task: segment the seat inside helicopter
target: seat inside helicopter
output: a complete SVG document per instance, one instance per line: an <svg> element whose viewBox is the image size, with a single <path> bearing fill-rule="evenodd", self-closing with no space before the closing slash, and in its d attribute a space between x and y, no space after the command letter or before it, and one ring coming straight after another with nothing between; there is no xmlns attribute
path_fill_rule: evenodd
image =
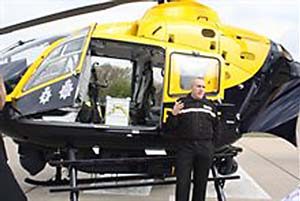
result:
<svg viewBox="0 0 300 201"><path fill-rule="evenodd" d="M87 92L82 101L82 107L76 120L83 123L93 123L117 126L137 126L156 127L160 124L160 119L163 90L163 79L165 55L164 50L160 47L123 42L99 39L92 39L90 46L90 52L87 58L91 64L91 71L87 73L90 77Z"/></svg>

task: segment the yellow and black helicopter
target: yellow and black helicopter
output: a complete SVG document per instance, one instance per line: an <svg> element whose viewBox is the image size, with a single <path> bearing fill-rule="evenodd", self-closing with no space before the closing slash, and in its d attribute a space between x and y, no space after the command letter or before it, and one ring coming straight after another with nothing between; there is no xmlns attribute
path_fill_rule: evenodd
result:
<svg viewBox="0 0 300 201"><path fill-rule="evenodd" d="M214 164L214 178L219 200L224 200L221 190L226 178L217 178L216 174L229 175L236 171L237 165L233 159L240 150L228 145L240 138L242 133L254 131L267 132L277 135L296 145L295 128L297 116L299 109L300 97L297 93L300 89L300 66L282 46L263 36L244 30L222 24L217 13L208 7L193 1L176 1L168 2L158 1L159 4L148 10L140 20L132 22L105 24L93 24L69 34L59 35L39 40L20 41L15 45L1 51L0 72L3 76L8 94L5 109L1 114L0 129L6 135L12 137L19 147L21 165L32 174L36 174L44 168L46 163L57 167L68 166L70 171L70 188L57 189L53 191L71 190L71 200L77 200L77 191L92 187L77 187L76 170L100 173L139 173L149 176L172 176L174 148L179 141L165 130L166 119L176 99L188 93L191 80L197 76L204 76L207 85L206 92L208 98L216 101L219 110L220 132L217 144L218 151ZM55 14L0 29L0 33L4 34L31 26L71 16L100 10L133 1L120 1L116 0L84 7ZM56 179L62 183L59 170ZM159 150L160 156L153 154L155 150Z"/></svg>

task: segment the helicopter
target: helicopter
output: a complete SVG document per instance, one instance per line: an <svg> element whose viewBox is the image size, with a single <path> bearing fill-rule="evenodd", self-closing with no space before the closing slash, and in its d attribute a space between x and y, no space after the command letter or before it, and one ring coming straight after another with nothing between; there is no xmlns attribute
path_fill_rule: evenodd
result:
<svg viewBox="0 0 300 201"><path fill-rule="evenodd" d="M216 145L221 155L215 159L215 174L230 175L236 171L237 165L234 158L241 150L230 145L241 137L243 133L254 131L267 132L283 138L296 146L295 127L299 109L300 65L283 46L255 33L222 24L217 13L209 7L193 1L175 1L167 2L159 1L157 5L147 11L140 20L133 22L123 22L108 24L93 24L70 33L37 40L21 41L1 51L0 72L4 78L7 94L6 105L1 115L0 130L15 141L18 145L21 165L33 175L41 172L47 163L56 167L58 171L56 177L60 180L60 166L69 167L71 200L77 200L78 191L86 188L77 188L77 170L95 173L145 173L152 176L171 175L174 171L174 149L179 142L166 128L166 120L176 100L190 92L190 82L197 76L205 77L207 98L216 102L219 110L220 134ZM0 29L0 33L4 34L35 25L75 15L104 9L132 1L112 1L63 12ZM216 179L219 200L224 200L220 192L225 180ZM56 193L67 189L56 189Z"/></svg>

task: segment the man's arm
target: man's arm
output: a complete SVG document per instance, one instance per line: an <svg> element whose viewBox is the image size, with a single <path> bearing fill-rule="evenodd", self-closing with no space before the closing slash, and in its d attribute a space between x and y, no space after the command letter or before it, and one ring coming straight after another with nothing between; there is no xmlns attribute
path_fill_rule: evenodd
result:
<svg viewBox="0 0 300 201"><path fill-rule="evenodd" d="M177 128L178 122L178 116L175 116L171 113L173 112L168 112L168 117L166 123L166 125L167 131L171 131Z"/></svg>
<svg viewBox="0 0 300 201"><path fill-rule="evenodd" d="M213 139L214 145L217 145L220 137L220 127L219 129L220 120L218 114L217 108L215 103L212 102L213 107L213 111L216 115L216 116L213 121Z"/></svg>
<svg viewBox="0 0 300 201"><path fill-rule="evenodd" d="M2 110L5 104L6 98L6 91L4 81L1 75L0 76L0 110Z"/></svg>
<svg viewBox="0 0 300 201"><path fill-rule="evenodd" d="M180 110L181 111L183 109L184 105L182 101L181 100L177 100L174 105L172 112L170 112L169 111L167 120L166 125L168 130L172 130L176 129L179 123Z"/></svg>

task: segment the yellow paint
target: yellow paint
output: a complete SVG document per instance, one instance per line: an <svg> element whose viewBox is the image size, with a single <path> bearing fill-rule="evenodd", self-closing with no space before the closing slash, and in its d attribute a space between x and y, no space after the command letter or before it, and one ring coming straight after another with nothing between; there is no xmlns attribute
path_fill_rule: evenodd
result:
<svg viewBox="0 0 300 201"><path fill-rule="evenodd" d="M95 35L108 34L113 34L130 35L135 36L137 33L138 26L136 22L125 22L123 23L117 23L101 24L97 26L96 27L93 33L94 37Z"/></svg>
<svg viewBox="0 0 300 201"><path fill-rule="evenodd" d="M140 21L139 19L139 24L137 36L157 40L176 43L196 48L203 51L217 53L219 48L218 39L219 41L218 25L220 21L217 13L208 7L195 2L188 1L186 2L173 2L156 6L148 11ZM209 30L214 33L214 37L205 37L201 32L206 30Z"/></svg>
<svg viewBox="0 0 300 201"><path fill-rule="evenodd" d="M171 112L172 110L172 108L164 108L163 113L163 123L166 123L166 121L168 117L168 112Z"/></svg>
<svg viewBox="0 0 300 201"><path fill-rule="evenodd" d="M90 29L85 42L83 50L81 56L79 64L77 68L76 69L77 72L80 72L82 68L83 64L85 60L86 55L88 50L89 45L92 35L93 32L96 27L97 24L95 23L91 24L89 27Z"/></svg>
<svg viewBox="0 0 300 201"><path fill-rule="evenodd" d="M82 56L75 72L80 73L89 45L90 38L98 38L133 43L157 46L166 50L166 55L164 75L164 103L173 103L179 96L169 96L169 89L172 93L185 94L189 92L180 88L180 70L175 67L170 73L170 55L174 52L178 52L190 54L196 53L202 55L217 58L220 62L220 80L219 93L209 98L215 100L224 98L224 91L229 88L240 84L251 78L257 73L264 63L270 49L270 41L267 37L260 36L252 32L225 25L222 24L219 17L215 11L208 7L193 1L185 0L187 1L178 1L157 5L147 11L141 19L135 22L113 23L96 25L94 24L90 25L91 30L88 35ZM64 75L24 92L21 91L25 85L47 55L65 40L61 39L54 43L42 53L30 67L12 93L7 97L7 101L18 98L46 86L72 75L70 74ZM205 79L208 92L218 88L218 83L214 71L208 71L207 76ZM166 112L172 108L164 108L163 122L166 120Z"/></svg>
<svg viewBox="0 0 300 201"><path fill-rule="evenodd" d="M227 79L225 79L223 84L225 89L235 86L251 78L261 68L264 63L270 49L270 40L262 36L257 35L251 32L243 30L228 26L224 26L219 30L222 32L222 36L220 38L220 54L225 53L225 61L226 65L222 67L227 73ZM230 79L228 79L228 75L230 75Z"/></svg>

